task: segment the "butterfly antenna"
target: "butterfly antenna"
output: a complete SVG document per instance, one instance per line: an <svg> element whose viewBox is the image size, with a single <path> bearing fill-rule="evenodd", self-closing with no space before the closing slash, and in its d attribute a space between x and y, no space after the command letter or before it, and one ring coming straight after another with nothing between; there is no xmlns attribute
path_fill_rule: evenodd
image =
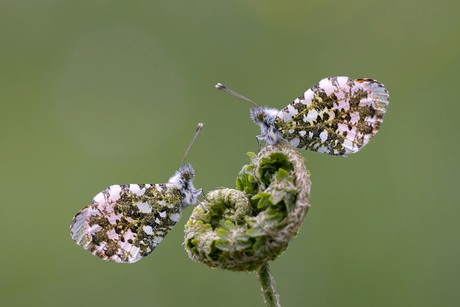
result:
<svg viewBox="0 0 460 307"><path fill-rule="evenodd" d="M244 96L228 88L224 85L220 83L217 83L215 86L215 88L221 90L239 98L247 101L251 103L255 106L259 106L256 103Z"/></svg>
<svg viewBox="0 0 460 307"><path fill-rule="evenodd" d="M184 162L188 154L198 135L202 129L203 127L203 123L198 123L198 124L192 139L191 140L187 148L182 160L182 164L184 164Z"/></svg>

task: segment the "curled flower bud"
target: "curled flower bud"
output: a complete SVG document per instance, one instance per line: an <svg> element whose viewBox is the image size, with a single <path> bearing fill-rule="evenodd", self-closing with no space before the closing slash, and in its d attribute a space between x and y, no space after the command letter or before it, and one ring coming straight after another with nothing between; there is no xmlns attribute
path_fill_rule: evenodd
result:
<svg viewBox="0 0 460 307"><path fill-rule="evenodd" d="M309 206L308 200L311 182L302 156L294 149L286 145L275 145L265 147L257 155L250 153L251 164L244 166L237 178L236 189L220 189L209 192L206 200L200 203L194 210L185 227L185 248L190 258L196 261L204 263L211 267L220 268L235 271L254 271L267 262L276 258L285 251L290 241L296 234L301 225Z"/></svg>

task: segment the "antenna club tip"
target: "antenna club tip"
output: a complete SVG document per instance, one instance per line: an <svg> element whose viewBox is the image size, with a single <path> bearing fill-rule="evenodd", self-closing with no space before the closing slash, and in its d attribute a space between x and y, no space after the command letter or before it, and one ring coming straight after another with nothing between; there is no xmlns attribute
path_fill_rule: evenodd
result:
<svg viewBox="0 0 460 307"><path fill-rule="evenodd" d="M182 165L184 165L185 158L187 157L188 153L190 150L195 141L203 126L203 123L198 123L197 127L193 136L186 150L182 160Z"/></svg>
<svg viewBox="0 0 460 307"><path fill-rule="evenodd" d="M221 83L217 83L215 86L215 88L221 90L227 88Z"/></svg>

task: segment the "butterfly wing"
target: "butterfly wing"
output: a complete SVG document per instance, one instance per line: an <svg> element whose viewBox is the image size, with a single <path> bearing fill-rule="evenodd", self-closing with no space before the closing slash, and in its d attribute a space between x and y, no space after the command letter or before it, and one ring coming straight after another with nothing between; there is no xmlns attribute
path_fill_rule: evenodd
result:
<svg viewBox="0 0 460 307"><path fill-rule="evenodd" d="M84 208L73 218L70 228L71 237L78 244L95 255L105 260L122 263L133 263L150 254L181 217L181 209L182 197L178 188L169 184L140 184L112 185L95 196L91 204Z"/></svg>
<svg viewBox="0 0 460 307"><path fill-rule="evenodd" d="M371 79L351 79L347 77L332 77L323 79L317 84L308 90L279 112L275 121L275 125L283 137L291 146L327 154L343 156L359 151L377 133L389 102L389 95L383 84Z"/></svg>

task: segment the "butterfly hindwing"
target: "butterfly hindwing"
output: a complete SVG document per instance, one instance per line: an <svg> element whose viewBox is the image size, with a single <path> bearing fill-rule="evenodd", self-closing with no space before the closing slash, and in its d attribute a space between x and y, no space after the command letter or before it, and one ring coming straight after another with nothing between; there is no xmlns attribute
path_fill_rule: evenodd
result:
<svg viewBox="0 0 460 307"><path fill-rule="evenodd" d="M71 225L71 236L78 244L102 259L116 262L133 263L150 254L168 232L180 218L182 209L182 197L179 189L170 183L164 184L141 184L113 185L105 189L94 197L92 203L79 212L74 218Z"/></svg>
<svg viewBox="0 0 460 307"><path fill-rule="evenodd" d="M368 79L351 79L347 77L331 77L323 79L317 84L308 90L279 112L274 122L276 128L291 146L333 155L344 156L358 151L376 134L383 119L388 103L389 94L383 85L376 80Z"/></svg>
<svg viewBox="0 0 460 307"><path fill-rule="evenodd" d="M151 253L171 229L180 219L184 208L195 205L198 201L198 196L202 194L202 189L195 189L193 182L196 173L190 164L184 164L184 160L204 124L198 123L196 130L185 152L181 167L170 177L167 183L157 184L134 184L112 185L102 191L95 196L90 204L78 212L72 220L70 227L71 238L79 245L101 259L121 263L134 263Z"/></svg>

